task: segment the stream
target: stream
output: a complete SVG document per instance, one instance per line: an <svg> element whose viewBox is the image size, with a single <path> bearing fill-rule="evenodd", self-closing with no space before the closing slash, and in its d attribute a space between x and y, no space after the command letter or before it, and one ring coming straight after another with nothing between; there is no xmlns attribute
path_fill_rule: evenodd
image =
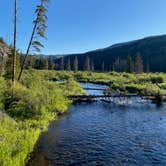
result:
<svg viewBox="0 0 166 166"><path fill-rule="evenodd" d="M100 101L90 104L85 103L73 105L70 107L68 113L60 117L58 121L53 122L49 127L48 131L41 136L36 147L34 156L29 165L38 166L38 165L43 166L47 165L56 166L96 166L96 165L103 166L140 165L138 166L149 165L166 165L166 105L159 107L148 101L142 101L139 98L134 104L124 105L105 103ZM107 88L103 85L87 84L80 84L84 87L93 88ZM87 94L102 94L102 91L87 90Z"/></svg>

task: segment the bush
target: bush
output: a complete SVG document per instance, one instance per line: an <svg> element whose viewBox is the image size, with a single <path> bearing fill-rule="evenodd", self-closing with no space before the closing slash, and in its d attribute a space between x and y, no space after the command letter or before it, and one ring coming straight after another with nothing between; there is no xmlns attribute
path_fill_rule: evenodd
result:
<svg viewBox="0 0 166 166"><path fill-rule="evenodd" d="M32 152L35 144L40 135L40 133L46 130L49 124L49 122L56 119L58 114L64 113L68 108L71 102L67 97L67 95L77 93L84 93L84 92L78 83L77 83L72 79L72 74L63 72L62 73L58 72L59 74L58 79L64 78L66 81L62 83L58 82L54 82L48 81L55 77L57 72L41 71L30 70L24 72L22 83L16 83L14 87L12 88L8 86L3 78L0 78L0 99L1 107L5 106L5 110L10 116L10 118L0 118L0 165L7 166L20 166L25 164L28 154Z"/></svg>
<svg viewBox="0 0 166 166"><path fill-rule="evenodd" d="M164 82L164 78L161 76L152 76L151 78L151 82L154 83L163 83Z"/></svg>
<svg viewBox="0 0 166 166"><path fill-rule="evenodd" d="M134 84L129 84L131 85L126 85L126 89L128 93L134 93L141 94L143 92L144 88L143 86Z"/></svg>

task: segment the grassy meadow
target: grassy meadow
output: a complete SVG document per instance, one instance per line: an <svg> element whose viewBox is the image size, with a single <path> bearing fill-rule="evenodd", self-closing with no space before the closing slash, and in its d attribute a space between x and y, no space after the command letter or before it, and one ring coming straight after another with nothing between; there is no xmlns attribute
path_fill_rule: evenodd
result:
<svg viewBox="0 0 166 166"><path fill-rule="evenodd" d="M21 166L25 164L28 158L28 156L32 151L41 133L46 131L50 122L57 119L58 115L62 114L68 110L68 107L73 103L67 97L68 95L85 94L78 81L95 83L100 84L108 84L110 93L137 93L142 94L149 93L164 93L166 86L166 74L160 73L138 74L118 73L114 72L106 73L80 72L55 71L41 70L26 70L20 83L17 82L14 87L11 86L9 81L7 81L2 77L0 77L0 165L5 166Z"/></svg>

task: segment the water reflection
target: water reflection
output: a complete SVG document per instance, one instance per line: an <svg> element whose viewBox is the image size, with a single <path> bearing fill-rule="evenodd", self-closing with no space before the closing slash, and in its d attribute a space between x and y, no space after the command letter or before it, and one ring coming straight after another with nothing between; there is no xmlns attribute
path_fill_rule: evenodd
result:
<svg viewBox="0 0 166 166"><path fill-rule="evenodd" d="M134 105L128 105L120 106L116 104L114 105L101 102L96 102L98 103L73 105L69 108L69 113L61 117L58 121L51 124L48 131L42 135L37 146L36 157L42 153L42 158L48 163L53 166L82 165L87 165L91 166L96 165L162 165L166 165L166 107L164 104L160 109L150 103L146 102L138 102ZM39 166L39 161L34 164Z"/></svg>

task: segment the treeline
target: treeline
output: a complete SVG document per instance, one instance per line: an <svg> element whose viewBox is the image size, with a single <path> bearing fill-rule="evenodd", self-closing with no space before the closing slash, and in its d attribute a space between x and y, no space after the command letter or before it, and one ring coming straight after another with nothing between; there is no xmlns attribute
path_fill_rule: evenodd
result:
<svg viewBox="0 0 166 166"><path fill-rule="evenodd" d="M69 70L76 71L92 71L107 72L111 71L122 72L134 73L150 72L150 67L149 63L143 61L142 57L140 53L136 53L138 54L134 57L129 55L128 56L127 58L122 58L118 57L110 62L100 59L96 57L95 59L91 59L88 55L83 57L78 55L72 56L63 56L60 58L56 59L55 56L33 55L29 55L28 59L26 61L24 68L28 69L32 68L42 70L64 70L71 71ZM25 55L17 51L17 59L16 66L19 70L24 61ZM6 74L9 75L11 74L12 52L11 53L11 57L10 59L10 54L8 57L6 66ZM3 41L2 37L0 40L1 45L3 45L3 49L9 49L9 45L7 48L7 44ZM4 68L4 63L2 59L0 63L0 70L1 72ZM3 57L4 60L4 57L0 56L1 60ZM10 50L12 50L12 47L10 47ZM1 47L0 52L2 52L1 49L2 49Z"/></svg>
<svg viewBox="0 0 166 166"><path fill-rule="evenodd" d="M29 55L25 65L25 69L29 69L34 68L32 69L47 70L64 70L71 71L69 70L76 71L92 71L107 72L111 71L122 72L134 73L150 72L150 67L149 63L144 63L144 62L140 53L139 53L133 58L132 56L128 55L128 57L123 59L119 57L118 57L109 63L104 61L97 58L93 60L93 59L89 58L89 56L84 56L84 58L83 58L79 56L63 56L60 58L56 59L55 56L33 55ZM17 52L17 68L20 68L22 63L23 63L25 55L21 53ZM11 65L12 57L11 59L9 54L6 66L6 73L10 74L11 70ZM6 43L1 39L0 43L3 44L4 48L8 48ZM1 61L0 64L0 70L4 69L3 68L3 61Z"/></svg>
<svg viewBox="0 0 166 166"><path fill-rule="evenodd" d="M128 59L122 59L118 57L118 58L113 61L108 68L108 65L106 66L104 61L101 61L100 64L100 68L98 67L96 63L87 56L82 60L80 62L79 59L76 55L74 58L69 57L71 56L66 57L62 57L58 59L55 59L54 56L29 56L29 58L26 65L26 69L32 68L37 69L59 70L65 70L69 71L71 70L76 71L80 70L81 71L97 71L106 72L110 71L123 72L134 73L150 72L150 67L148 63L144 66L144 61L143 63L142 57L140 53L138 53L134 60L129 54L127 58Z"/></svg>

